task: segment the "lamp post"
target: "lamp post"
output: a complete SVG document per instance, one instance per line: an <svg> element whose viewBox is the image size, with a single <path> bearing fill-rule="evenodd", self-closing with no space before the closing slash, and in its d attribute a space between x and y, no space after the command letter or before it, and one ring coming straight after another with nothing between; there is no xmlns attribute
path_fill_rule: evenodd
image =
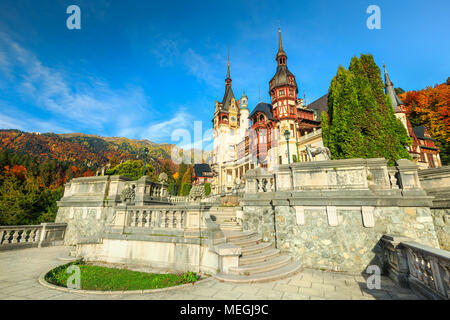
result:
<svg viewBox="0 0 450 320"><path fill-rule="evenodd" d="M147 147L145 147L144 152L144 160L143 164L144 164L143 168L143 172L142 176L145 176L146 166L146 161L148 154L149 151Z"/></svg>
<svg viewBox="0 0 450 320"><path fill-rule="evenodd" d="M288 164L290 164L290 159L289 146L289 142L290 134L289 130L285 130L284 135L284 136L286 140L287 145L288 159Z"/></svg>

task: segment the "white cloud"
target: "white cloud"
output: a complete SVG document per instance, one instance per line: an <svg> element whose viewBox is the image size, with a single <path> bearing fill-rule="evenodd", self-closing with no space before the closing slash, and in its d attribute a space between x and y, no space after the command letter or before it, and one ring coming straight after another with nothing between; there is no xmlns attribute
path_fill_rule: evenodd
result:
<svg viewBox="0 0 450 320"><path fill-rule="evenodd" d="M59 118L63 122L72 122L74 127L95 128L101 132L107 126L117 126L116 131L126 131L127 128L122 126L130 126L132 122L141 120L144 112L148 112L149 106L146 97L141 87L112 91L106 83L97 79L91 80L79 89L74 89L76 83L72 83L72 79L62 71L43 65L37 57L4 34L0 32L0 49L2 49L0 57L0 65L3 71L14 68L14 87L25 101L29 102ZM122 115L130 120L121 122Z"/></svg>
<svg viewBox="0 0 450 320"><path fill-rule="evenodd" d="M165 38L161 40L155 39L156 46L149 51L158 59L158 61L161 67L169 67L173 66L177 63L181 64L187 73L195 77L200 81L205 83L209 86L216 88L221 86L226 71L225 52L222 54L212 53L208 55L202 55L192 48L186 48L182 45L187 41L176 38L171 39ZM218 66L224 66L219 70Z"/></svg>

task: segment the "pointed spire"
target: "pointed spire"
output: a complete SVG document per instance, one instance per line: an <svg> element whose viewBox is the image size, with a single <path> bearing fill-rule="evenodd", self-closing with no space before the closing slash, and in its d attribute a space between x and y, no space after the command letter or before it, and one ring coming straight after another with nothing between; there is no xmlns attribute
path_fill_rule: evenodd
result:
<svg viewBox="0 0 450 320"><path fill-rule="evenodd" d="M393 88L393 83L391 81L387 72L386 66L383 61L384 74L385 78L385 87L390 86L392 86Z"/></svg>
<svg viewBox="0 0 450 320"><path fill-rule="evenodd" d="M386 67L383 60L384 75L385 77L385 94L387 94L390 98L392 105L394 109L399 106L404 104L399 98L396 93L394 87L394 86L388 75Z"/></svg>
<svg viewBox="0 0 450 320"><path fill-rule="evenodd" d="M227 86L231 85L230 68L230 49L228 46L228 50L227 67L227 76L225 81Z"/></svg>
<svg viewBox="0 0 450 320"><path fill-rule="evenodd" d="M283 49L281 33L281 28L279 24L278 33L279 37L278 50L277 56L279 56L283 54L283 55L287 55L286 54Z"/></svg>

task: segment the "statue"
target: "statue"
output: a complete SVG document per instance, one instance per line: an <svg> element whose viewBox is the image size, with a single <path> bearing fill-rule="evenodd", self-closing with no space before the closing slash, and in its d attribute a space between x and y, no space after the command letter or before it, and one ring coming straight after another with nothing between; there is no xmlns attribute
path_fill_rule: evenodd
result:
<svg viewBox="0 0 450 320"><path fill-rule="evenodd" d="M202 199L206 197L206 194L205 189L203 185L193 185L190 191L189 196L189 200L193 201L197 201Z"/></svg>
<svg viewBox="0 0 450 320"><path fill-rule="evenodd" d="M121 200L129 203L130 201L135 199L135 185L133 184L132 186L128 185L124 188L121 194Z"/></svg>
<svg viewBox="0 0 450 320"><path fill-rule="evenodd" d="M166 184L168 181L168 175L164 172L163 172L159 175L158 179L160 183Z"/></svg>
<svg viewBox="0 0 450 320"><path fill-rule="evenodd" d="M308 157L311 162L313 161L313 157L317 156L315 155L323 154L325 158L325 160L331 160L331 154L329 148L325 147L312 147L310 144L306 145L306 151L308 155Z"/></svg>

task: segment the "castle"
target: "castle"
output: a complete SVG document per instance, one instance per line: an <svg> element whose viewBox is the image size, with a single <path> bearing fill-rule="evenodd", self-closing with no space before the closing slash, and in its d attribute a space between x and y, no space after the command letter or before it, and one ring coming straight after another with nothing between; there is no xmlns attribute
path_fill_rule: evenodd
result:
<svg viewBox="0 0 450 320"><path fill-rule="evenodd" d="M297 97L299 91L295 76L287 67L287 55L283 48L280 27L278 33L278 51L275 58L277 66L276 73L269 82L269 92L271 99L271 103L259 102L250 114L248 106L248 98L244 92L240 99L236 99L231 86L230 66L228 58L227 75L225 81L225 92L222 102L216 101L214 115L212 120L214 145L213 156L213 169L215 177L212 181L212 194L233 191L242 184L242 178L248 170L261 167L273 172L279 165L310 161L307 155L306 146L317 148L323 147L320 117L321 111L328 111L327 94L306 106L304 100ZM385 93L389 96L397 118L401 120L414 144L407 148L415 162L423 169L427 168L440 167L439 149L435 145L426 128L422 126L413 128L406 115L406 108L395 92L393 85L384 66L385 80ZM314 160L326 160L321 155L317 155Z"/></svg>
<svg viewBox="0 0 450 320"><path fill-rule="evenodd" d="M303 105L303 99L298 99L298 86L294 75L289 70L287 64L287 55L283 48L281 34L282 30L278 29L279 43L276 58L277 68L275 74L269 83L270 103L259 102L250 114L248 107L248 98L244 93L238 101L235 97L231 85L230 68L228 63L225 92L222 102L216 101L213 121L214 154L213 159L213 168L217 175L213 181L212 188L213 193L229 192L239 183L247 171L258 166L272 171L279 165L302 161L307 161L305 145L309 144L318 147L323 147L320 131L320 123L315 111Z"/></svg>

